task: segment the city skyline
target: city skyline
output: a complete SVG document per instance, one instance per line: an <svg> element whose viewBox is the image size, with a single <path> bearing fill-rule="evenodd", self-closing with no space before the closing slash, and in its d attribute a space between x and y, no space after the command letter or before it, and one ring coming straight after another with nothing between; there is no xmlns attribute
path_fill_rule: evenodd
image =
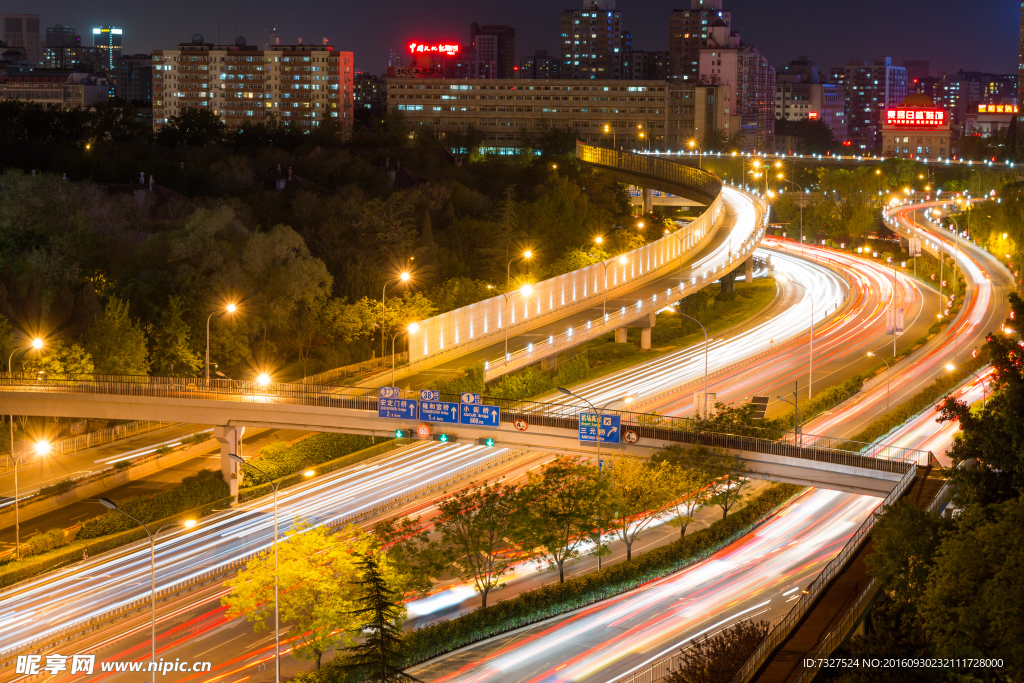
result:
<svg viewBox="0 0 1024 683"><path fill-rule="evenodd" d="M401 50L407 40L469 42L469 23L506 24L516 27L517 59L542 48L557 54L560 11L582 5L577 1L548 4L535 0L498 8L473 0L450 2L444 15L422 11L421 6L405 0L392 0L385 4L345 8L317 0L303 5L303 11L285 17L268 3L246 3L244 15L227 3L214 10L204 3L188 0L175 5L173 21L146 8L100 0L85 6L65 0L54 0L40 15L41 27L61 23L80 27L80 32L102 24L123 27L125 54L172 47L200 32L208 42L233 43L237 35L245 36L250 44L263 45L267 29L275 27L282 42L320 43L325 36L336 47L355 53L356 68L373 74L385 71L389 49ZM948 22L962 4L943 0L930 4L927 18L913 7L891 6L878 0L858 4L857 11L841 18L843 31L834 31L833 5L805 0L795 0L782 8L746 0L725 2L734 15L733 26L748 44L756 45L776 69L802 54L824 67L841 64L851 59L869 59L884 54L892 57L894 64L917 59L930 61L932 74L959 70L1009 73L1017 71L1016 39L1020 7L1014 0L979 5L969 14ZM670 10L687 4L671 0L655 0L641 4L618 0L617 9L622 12L624 29L632 32L634 50L666 50L668 46L668 18ZM7 12L39 12L38 8L13 5ZM949 49L950 41L959 41L970 50Z"/></svg>

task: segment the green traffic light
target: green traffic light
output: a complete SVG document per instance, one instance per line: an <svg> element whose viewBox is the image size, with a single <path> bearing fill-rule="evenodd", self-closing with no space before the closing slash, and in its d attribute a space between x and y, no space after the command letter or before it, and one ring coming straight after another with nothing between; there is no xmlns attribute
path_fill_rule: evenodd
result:
<svg viewBox="0 0 1024 683"><path fill-rule="evenodd" d="M495 440L492 438L478 438L478 445L483 445L489 447L493 447L495 444Z"/></svg>
<svg viewBox="0 0 1024 683"><path fill-rule="evenodd" d="M399 429L395 429L395 438L402 438L404 435L403 430Z"/></svg>

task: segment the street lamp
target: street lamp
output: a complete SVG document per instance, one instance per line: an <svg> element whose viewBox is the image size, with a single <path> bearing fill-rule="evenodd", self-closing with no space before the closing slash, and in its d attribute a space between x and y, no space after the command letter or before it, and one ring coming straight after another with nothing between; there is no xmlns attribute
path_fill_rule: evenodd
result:
<svg viewBox="0 0 1024 683"><path fill-rule="evenodd" d="M151 533L147 525L137 518L119 507L111 499L100 497L97 501L107 508L122 513L143 527L149 537L151 545L151 646L152 662L156 665L156 613L155 609L156 603L155 558L155 537L164 529L179 525L179 523L172 523L163 526ZM180 524L185 528L191 528L196 525L196 520L185 520Z"/></svg>
<svg viewBox="0 0 1024 683"><path fill-rule="evenodd" d="M14 470L15 497L14 504L15 516L16 538L15 557L20 560L20 530L19 507L19 490L18 471L19 461L15 454L14 439L14 417L12 413L10 416L10 448L11 458ZM9 357L8 368L9 375L12 375L12 365L13 355L20 350L32 349L38 351L42 349L44 345L43 339L39 337L35 337L28 345L16 348L12 351Z"/></svg>
<svg viewBox="0 0 1024 683"><path fill-rule="evenodd" d="M702 169L702 162L703 150L701 146L697 143L695 139L691 139L689 142L689 146L692 148L696 147L699 151L699 168Z"/></svg>
<svg viewBox="0 0 1024 683"><path fill-rule="evenodd" d="M403 271L397 278L393 278L386 281L383 287L382 292L381 336L382 338L382 352L381 354L382 360L385 353L386 338L385 333L386 312L385 303L386 289L388 285L393 282L400 281L406 283L410 281L411 276L408 271Z"/></svg>
<svg viewBox="0 0 1024 683"><path fill-rule="evenodd" d="M606 134L611 133L612 137L612 145L611 149L615 150L614 149L615 145L615 132L610 125L606 124L604 126L604 133Z"/></svg>
<svg viewBox="0 0 1024 683"><path fill-rule="evenodd" d="M509 313L509 301L517 292L522 294L524 297L528 297L532 292L532 285L526 284L518 289L503 293L505 301L505 318L503 321L503 326L505 330L505 362L507 363L509 359L508 348L508 330L510 326Z"/></svg>
<svg viewBox="0 0 1024 683"><path fill-rule="evenodd" d="M209 356L210 338L210 321L214 315L234 314L237 309L236 304L232 302L227 304L223 310L214 310L208 317L206 328L206 342L205 365L205 379L209 381L210 375L210 360Z"/></svg>
<svg viewBox="0 0 1024 683"><path fill-rule="evenodd" d="M403 330L397 330L392 336L392 381L391 385L395 386L395 341L397 336L401 334ZM419 326L414 322L409 324L405 330L410 336L418 332Z"/></svg>
<svg viewBox="0 0 1024 683"><path fill-rule="evenodd" d="M274 587L275 593L274 602L275 624L275 638L276 682L280 683L280 667L279 592L278 551L278 513L277 502L278 484L269 477L265 471L234 453L228 453L229 458L240 466L247 465L261 474L272 487L273 499L274 539Z"/></svg>
<svg viewBox="0 0 1024 683"><path fill-rule="evenodd" d="M795 411L794 418L794 443L802 446L802 434L800 428L800 422L798 402L798 381L795 381L793 395L795 400L791 401L780 396L776 396L778 400L788 403L794 406Z"/></svg>
<svg viewBox="0 0 1024 683"><path fill-rule="evenodd" d="M692 320L698 324L704 333L705 339L705 358L704 381L703 386L704 390L703 403L703 411L702 415L706 418L708 412L707 408L708 394L708 364L709 338L705 327L700 321L693 317L680 311L679 314Z"/></svg>
<svg viewBox="0 0 1024 683"><path fill-rule="evenodd" d="M607 319L606 307L607 299L607 269L608 263L611 259L600 262L603 268L604 277L603 296L602 308L603 318L606 323ZM620 255L616 260L619 265L626 265L628 262L628 258L624 255Z"/></svg>
<svg viewBox="0 0 1024 683"><path fill-rule="evenodd" d="M958 368L966 371L980 381L983 393L983 409L987 401L986 389L984 379L976 373L965 368ZM946 370L951 372L958 369L953 363L947 363L945 366Z"/></svg>
<svg viewBox="0 0 1024 683"><path fill-rule="evenodd" d="M271 377L268 373L264 372L259 374L256 379L257 383L264 388L268 386L271 381Z"/></svg>
<svg viewBox="0 0 1024 683"><path fill-rule="evenodd" d="M557 387L557 391L564 395L573 397L588 404L595 413L597 417L598 427L596 438L596 449L599 471L599 477L602 470L602 463L600 455L601 435L602 422L601 421L602 411L614 404L621 403L626 407L636 399L633 395L627 395L620 399L613 399L605 403L599 408L595 407L593 403L587 399L574 393L568 389L563 387ZM601 553L600 555L602 531L601 522L599 511L598 516L598 539L597 544L598 566L598 570L601 571Z"/></svg>
<svg viewBox="0 0 1024 683"><path fill-rule="evenodd" d="M867 356L871 357L875 357L882 361L886 365L887 371L887 403L886 410L889 411L890 385L890 381L891 369L889 363L882 358L878 356L872 351L867 352Z"/></svg>
<svg viewBox="0 0 1024 683"><path fill-rule="evenodd" d="M522 255L516 256L511 259L508 263L507 268L507 276L506 289L508 289L510 282L510 271L511 263L521 259L529 260L532 256L532 251L526 250Z"/></svg>

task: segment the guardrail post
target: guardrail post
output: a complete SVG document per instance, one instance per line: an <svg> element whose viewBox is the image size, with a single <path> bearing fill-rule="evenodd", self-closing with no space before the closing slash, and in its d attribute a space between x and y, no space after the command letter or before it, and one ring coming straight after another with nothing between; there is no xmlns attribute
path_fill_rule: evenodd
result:
<svg viewBox="0 0 1024 683"><path fill-rule="evenodd" d="M242 477L242 473L237 463L230 458L228 454L236 454L241 455L240 447L245 428L244 426L214 426L213 436L220 444L221 468L224 479L229 484L230 494L234 499L234 503L238 505L238 492Z"/></svg>

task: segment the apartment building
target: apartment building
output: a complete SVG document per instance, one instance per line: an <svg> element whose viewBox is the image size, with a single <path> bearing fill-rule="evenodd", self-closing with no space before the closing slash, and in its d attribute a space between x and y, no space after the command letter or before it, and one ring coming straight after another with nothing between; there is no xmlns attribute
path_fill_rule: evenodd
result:
<svg viewBox="0 0 1024 683"><path fill-rule="evenodd" d="M353 116L354 72L352 53L337 50L331 45L268 45L265 50L248 44L240 37L233 46L205 43L198 34L191 43L181 44L175 50L155 50L153 56L153 125L157 129L188 106L213 110L231 128L262 122L276 121L284 125L310 129L333 119L340 124L343 134L351 133Z"/></svg>

